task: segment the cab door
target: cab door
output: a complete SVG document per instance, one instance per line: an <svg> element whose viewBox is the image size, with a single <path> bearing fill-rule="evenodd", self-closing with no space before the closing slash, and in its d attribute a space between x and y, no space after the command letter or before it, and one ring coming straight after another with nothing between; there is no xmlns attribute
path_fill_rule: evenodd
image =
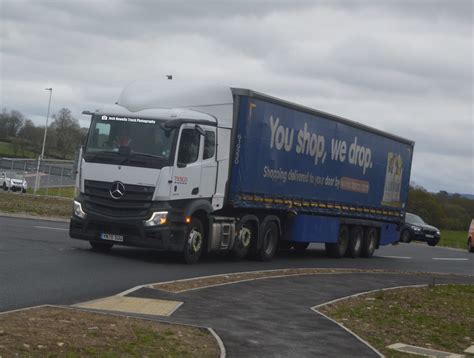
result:
<svg viewBox="0 0 474 358"><path fill-rule="evenodd" d="M202 126L205 134L202 139L203 144L202 165L201 178L200 195L204 198L212 198L215 193L216 186L217 172L216 149L216 127L208 126Z"/></svg>
<svg viewBox="0 0 474 358"><path fill-rule="evenodd" d="M196 129L195 125L187 124L181 126L178 141L178 143L173 170L170 197L171 200L176 200L196 198L201 197L201 180L203 143L203 137Z"/></svg>

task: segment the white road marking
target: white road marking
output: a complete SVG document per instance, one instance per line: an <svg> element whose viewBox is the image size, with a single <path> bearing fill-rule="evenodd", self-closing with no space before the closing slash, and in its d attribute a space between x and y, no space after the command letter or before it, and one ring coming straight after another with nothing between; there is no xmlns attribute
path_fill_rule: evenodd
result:
<svg viewBox="0 0 474 358"><path fill-rule="evenodd" d="M39 229L56 230L63 231L67 231L70 229L64 228L51 227L43 226L36 226L34 227Z"/></svg>
<svg viewBox="0 0 474 358"><path fill-rule="evenodd" d="M378 257L387 258L402 259L412 259L412 257L398 256L376 256Z"/></svg>
<svg viewBox="0 0 474 358"><path fill-rule="evenodd" d="M432 258L433 260L437 260L454 261L467 261L470 259L466 258Z"/></svg>

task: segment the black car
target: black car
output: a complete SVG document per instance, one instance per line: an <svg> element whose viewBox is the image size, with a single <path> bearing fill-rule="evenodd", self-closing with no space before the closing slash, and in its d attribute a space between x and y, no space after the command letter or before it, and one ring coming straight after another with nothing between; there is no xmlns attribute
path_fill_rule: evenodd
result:
<svg viewBox="0 0 474 358"><path fill-rule="evenodd" d="M408 243L413 240L422 241L427 242L429 246L436 246L440 239L440 230L433 226L427 224L418 216L410 213L406 213L405 220L405 224L402 226L400 240L401 242Z"/></svg>

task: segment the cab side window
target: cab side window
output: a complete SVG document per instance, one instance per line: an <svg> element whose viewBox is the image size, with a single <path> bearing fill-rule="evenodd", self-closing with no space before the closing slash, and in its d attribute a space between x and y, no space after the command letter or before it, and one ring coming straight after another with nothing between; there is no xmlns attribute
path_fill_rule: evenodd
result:
<svg viewBox="0 0 474 358"><path fill-rule="evenodd" d="M183 165L183 166L189 164L193 163L197 161L199 152L200 134L194 129L182 129L181 136L178 154L178 166Z"/></svg>
<svg viewBox="0 0 474 358"><path fill-rule="evenodd" d="M204 142L203 159L208 159L213 157L215 153L215 132L211 131L206 131L205 134Z"/></svg>

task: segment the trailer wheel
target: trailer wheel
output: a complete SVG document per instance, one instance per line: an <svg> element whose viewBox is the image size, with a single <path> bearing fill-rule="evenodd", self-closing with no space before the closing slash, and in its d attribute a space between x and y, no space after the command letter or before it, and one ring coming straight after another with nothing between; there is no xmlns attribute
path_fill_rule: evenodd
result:
<svg viewBox="0 0 474 358"><path fill-rule="evenodd" d="M109 251L113 246L113 244L112 243L104 242L91 241L89 242L92 248L93 249L97 251Z"/></svg>
<svg viewBox="0 0 474 358"><path fill-rule="evenodd" d="M361 226L355 226L351 228L349 242L347 253L349 257L355 258L359 257L362 249L364 235L363 234L363 230Z"/></svg>
<svg viewBox="0 0 474 358"><path fill-rule="evenodd" d="M258 252L258 256L259 260L264 261L269 261L272 259L276 252L279 237L277 224L273 221L268 221L264 226L262 231L263 241L262 246Z"/></svg>
<svg viewBox="0 0 474 358"><path fill-rule="evenodd" d="M361 252L361 256L364 257L368 258L372 257L375 251L377 244L377 238L378 236L377 229L373 228L368 228L366 232L366 234L363 240L363 243Z"/></svg>
<svg viewBox="0 0 474 358"><path fill-rule="evenodd" d="M347 226L341 225L339 230L339 234L337 243L326 243L325 246L326 252L329 257L340 258L344 256L348 248L349 240L349 234Z"/></svg>
<svg viewBox="0 0 474 358"><path fill-rule="evenodd" d="M184 262L188 264L192 264L196 263L199 259L201 255L204 244L204 231L203 226L200 220L196 218L192 218L191 222L188 224L185 236L185 243L184 247L183 256Z"/></svg>
<svg viewBox="0 0 474 358"><path fill-rule="evenodd" d="M232 250L232 255L237 258L241 259L247 257L252 242L254 241L255 231L251 225L251 224L247 222L241 226L238 230L238 234L236 236L236 241Z"/></svg>
<svg viewBox="0 0 474 358"><path fill-rule="evenodd" d="M305 251L309 245L309 243L307 242L294 242L293 241L292 246L296 251L301 252Z"/></svg>
<svg viewBox="0 0 474 358"><path fill-rule="evenodd" d="M410 243L412 241L411 236L411 235L408 229L405 229L402 233L400 239L401 242L406 243Z"/></svg>

